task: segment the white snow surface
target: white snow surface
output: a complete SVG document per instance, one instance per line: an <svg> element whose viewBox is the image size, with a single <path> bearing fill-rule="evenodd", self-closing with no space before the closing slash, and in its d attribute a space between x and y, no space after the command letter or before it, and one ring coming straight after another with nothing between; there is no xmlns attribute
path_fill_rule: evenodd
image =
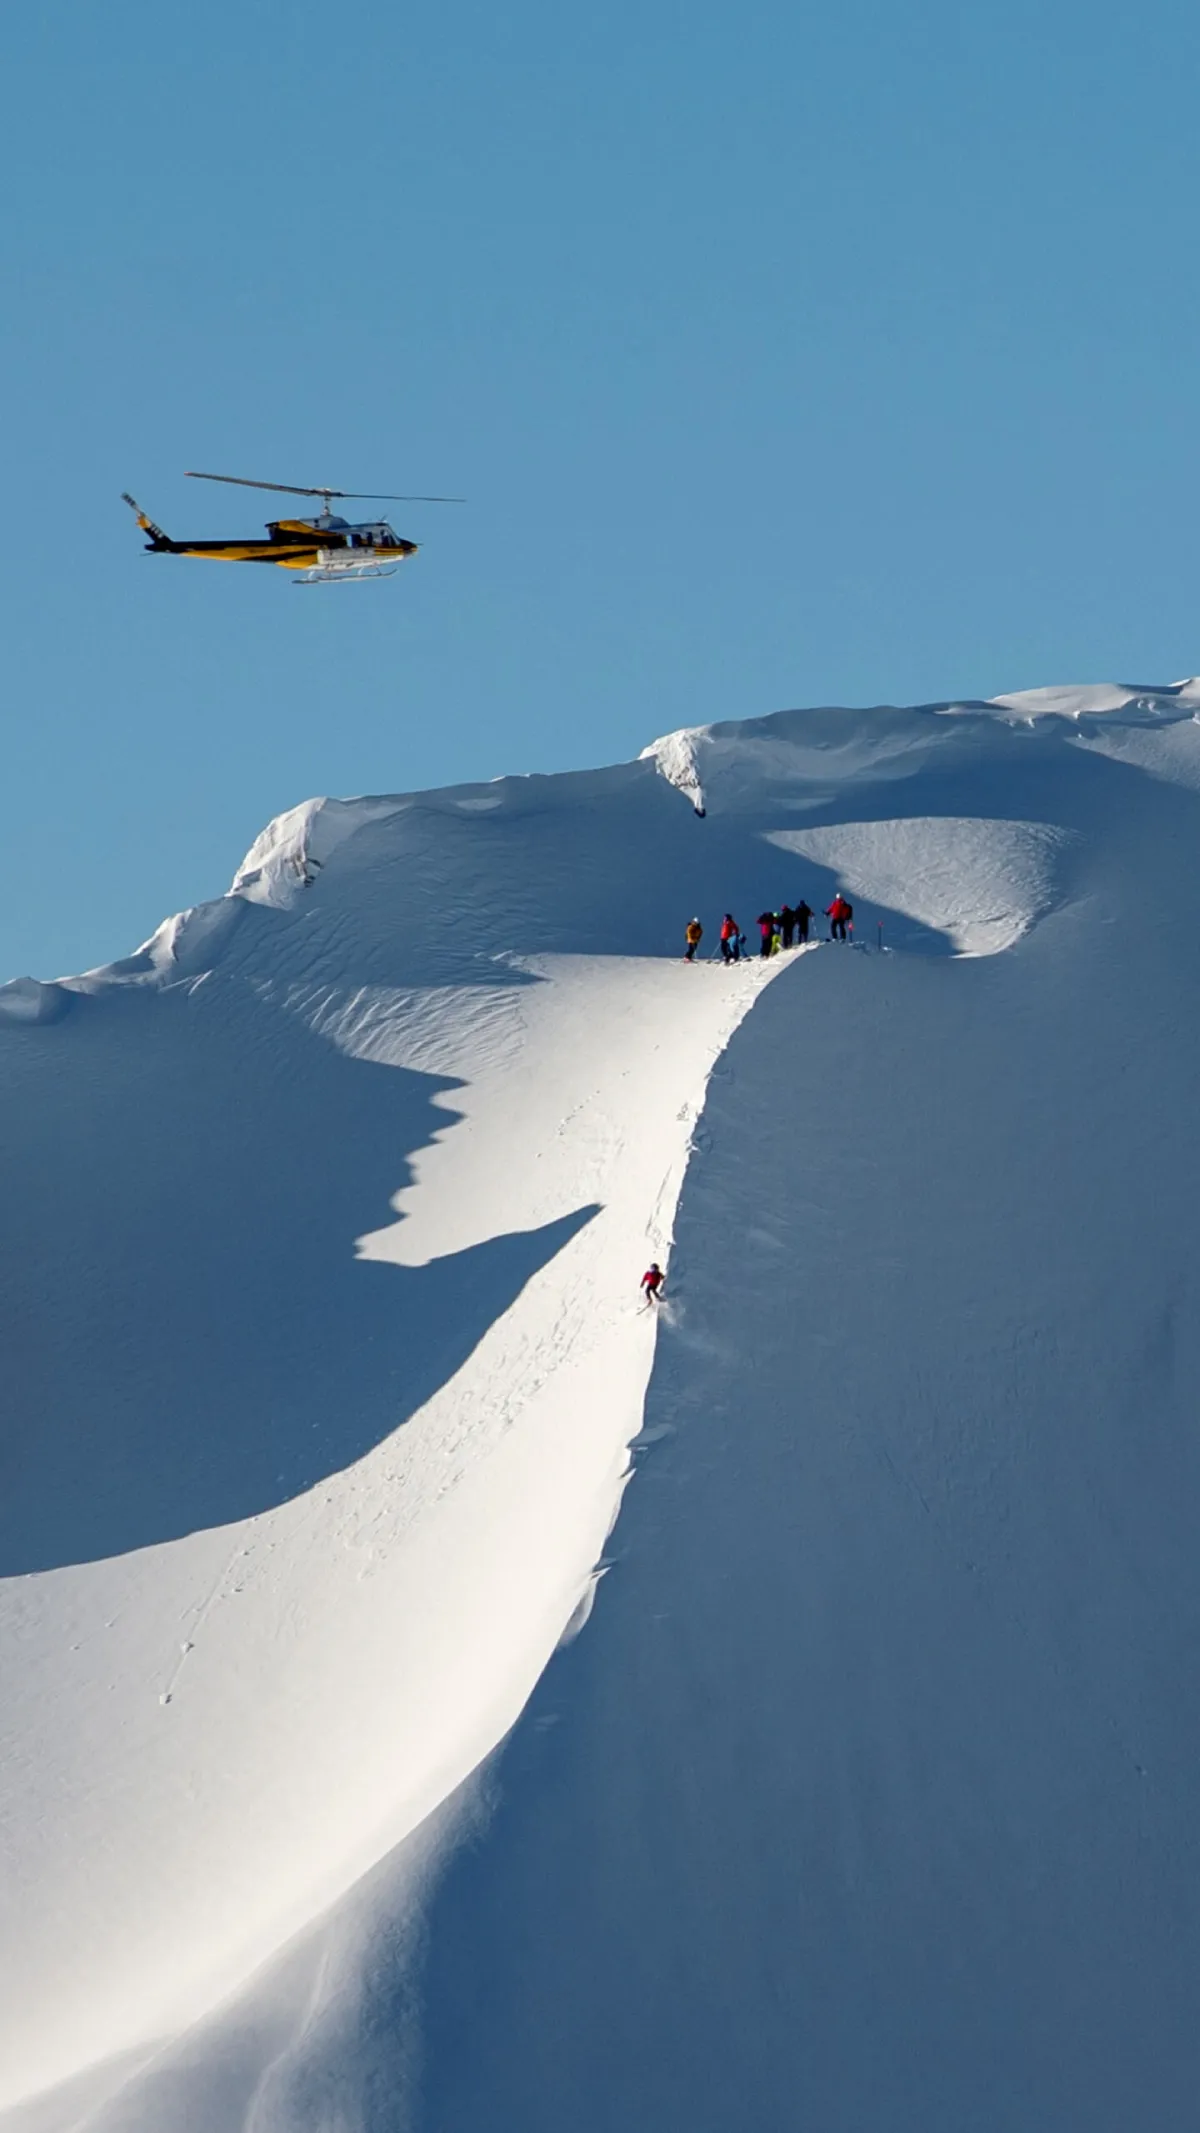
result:
<svg viewBox="0 0 1200 2133"><path fill-rule="evenodd" d="M933 817L839 824L770 833L769 843L835 872L844 888L879 907L891 909L945 934L960 954L994 954L1012 945L1054 898L1057 856L1067 840L1065 833L1042 824Z"/></svg>
<svg viewBox="0 0 1200 2133"><path fill-rule="evenodd" d="M1200 1782L1195 1071L1200 689L1185 685L1029 692L987 704L799 712L679 733L615 769L293 809L263 832L225 897L167 922L128 960L82 977L0 986L6 1348L0 1555L3 2133L422 2133L659 2127L1034 2133L1194 2122ZM805 896L820 911L840 884L854 896L858 940L725 970L712 955L720 919ZM662 1317L639 1308L636 1282L651 1255L669 1263ZM699 965L678 959L693 910L707 927Z"/></svg>

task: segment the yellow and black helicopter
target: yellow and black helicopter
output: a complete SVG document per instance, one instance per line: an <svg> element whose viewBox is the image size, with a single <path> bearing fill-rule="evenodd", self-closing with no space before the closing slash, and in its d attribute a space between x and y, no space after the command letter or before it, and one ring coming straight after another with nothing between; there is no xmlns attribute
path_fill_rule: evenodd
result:
<svg viewBox="0 0 1200 2133"><path fill-rule="evenodd" d="M255 481L226 475L191 472L187 477L323 499L323 513L312 519L281 519L267 524L267 539L243 540L176 541L165 534L126 491L122 495L148 537L145 551L236 562L268 563L296 572L295 584L340 583L393 575L400 562L417 553L419 544L397 536L385 519L355 524L331 512L332 499L459 503L464 499L437 497L400 497Z"/></svg>

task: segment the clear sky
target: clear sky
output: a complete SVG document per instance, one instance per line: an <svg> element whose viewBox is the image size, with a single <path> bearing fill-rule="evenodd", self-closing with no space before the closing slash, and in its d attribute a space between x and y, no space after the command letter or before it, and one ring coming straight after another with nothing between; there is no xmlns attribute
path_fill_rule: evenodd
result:
<svg viewBox="0 0 1200 2133"><path fill-rule="evenodd" d="M1196 488L1200 18L1192 0L741 0L614 0L594 11L543 0L340 6L317 0L42 1L8 13L0 43L6 178L0 223L6 504L0 968L51 976L127 952L168 912L221 891L262 823L309 794L387 790L617 760L673 726L815 702L915 701L1082 679L1167 680L1198 668ZM148 557L119 493L127 486L172 534L258 533L273 499L183 480L194 465L276 480L465 494L466 509L394 506L396 530L427 544L393 581L298 589L282 574Z"/></svg>

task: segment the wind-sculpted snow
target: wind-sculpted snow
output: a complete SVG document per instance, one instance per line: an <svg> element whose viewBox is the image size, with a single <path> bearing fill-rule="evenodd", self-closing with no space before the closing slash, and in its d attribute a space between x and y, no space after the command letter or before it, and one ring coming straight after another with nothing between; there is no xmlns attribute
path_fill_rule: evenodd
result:
<svg viewBox="0 0 1200 2133"><path fill-rule="evenodd" d="M945 934L960 954L993 954L1012 946L1054 899L1067 840L1065 833L1043 824L935 817L841 824L768 833L768 843L834 871L847 891Z"/></svg>
<svg viewBox="0 0 1200 2133"><path fill-rule="evenodd" d="M22 1337L7 1359L6 1390L13 1412L40 1418L9 1455L0 1512L0 1577L111 1556L254 1517L304 1493L362 1457L455 1375L492 1324L598 1209L584 1201L525 1231L493 1230L418 1267L353 1256L351 1239L388 1217L388 1183L400 1187L434 1134L454 1131L454 1113L436 1107L456 1081L354 1058L247 988L214 983L129 1001L105 997L45 1046L29 1041L12 1067L0 1136L5 1178L27 1221L6 1277L7 1303ZM102 1150L106 1191L95 1191ZM63 1307L86 1294L87 1312Z"/></svg>
<svg viewBox="0 0 1200 2133"><path fill-rule="evenodd" d="M111 2103L180 2121L194 2104L160 2098L171 2065L190 2067L224 2128L235 2061L255 2090L264 2072L245 2036L280 2037L298 2010L233 2017L239 2043L207 2044L220 2002L277 1954L293 1982L305 1963L283 1952L446 1799L499 1740L586 1593L617 1499L653 1349L651 1322L635 1310L643 1261L664 1251L707 1068L768 973L742 972L736 987L654 955L600 952L673 939L672 880L686 872L695 821L649 768L584 778L508 785L497 821L447 795L368 808L291 905L231 895L167 923L134 957L49 990L69 1011L47 1024L31 985L4 1029L6 1400L0 1521L6 1860L0 2104L44 2097L49 2126Z"/></svg>
<svg viewBox="0 0 1200 2133"><path fill-rule="evenodd" d="M454 1857L428 1918L426 2062L415 2133L486 2124L491 2133L607 2133L615 2125L847 2133L1112 2133L1193 2123L1198 2072L1192 1981L1200 1968L1200 1557L1200 1283L1194 1251L1200 1156L1193 1114L1200 966L1195 775L1172 786L1071 744L1079 782L1061 796L1087 840L1070 849L1070 897L1005 954L970 961L825 950L801 958L732 1039L715 1073L677 1220L670 1320L663 1326L629 1493L589 1633L546 1673L497 1773L490 1837ZM929 786L913 793L919 853ZM1025 800L1040 813L1048 790L1031 774ZM1177 730L1200 767L1200 730Z"/></svg>
<svg viewBox="0 0 1200 2133"><path fill-rule="evenodd" d="M52 983L46 984L31 978L20 978L0 986L0 1023L44 1023L60 1019L70 1006L70 994L63 988Z"/></svg>
<svg viewBox="0 0 1200 2133"><path fill-rule="evenodd" d="M1200 1733L1190 1675L1200 1610L1193 1108L1199 733L1188 684L865 712L817 710L671 736L638 762L595 773L298 807L266 829L227 895L163 924L133 956L86 976L0 988L6 1334L0 1560L5 1862L0 2120L7 2133L373 2133L755 2127L1050 2133L1188 2124L1196 2073L1187 1983L1200 1951L1195 1849ZM859 942L726 970L710 955L720 918L806 898L820 911L840 883L854 896ZM548 1671L487 1788L474 1776L519 1716L558 1641L588 1618L603 1550L611 1567L585 1630ZM648 1257L669 1260L662 1330L635 1293ZM678 960L693 910L707 929L697 968ZM634 1487L607 1548L634 1442Z"/></svg>
<svg viewBox="0 0 1200 2133"><path fill-rule="evenodd" d="M853 715L835 707L787 712L763 719L685 729L654 742L642 755L698 809L734 810L744 800L754 807L767 789L792 790L798 804L809 807L863 785L878 785L920 773L944 774L963 756L977 779L986 761L1009 765L1014 761L1009 735L1017 728L1037 732L1045 745L1057 750L1064 738L1053 722L1068 721L1088 737L1148 728L1164 729L1200 715L1200 679L1157 687L1090 685L1016 692L989 700L950 701L912 708L885 706ZM958 730L949 734L940 721L953 719Z"/></svg>

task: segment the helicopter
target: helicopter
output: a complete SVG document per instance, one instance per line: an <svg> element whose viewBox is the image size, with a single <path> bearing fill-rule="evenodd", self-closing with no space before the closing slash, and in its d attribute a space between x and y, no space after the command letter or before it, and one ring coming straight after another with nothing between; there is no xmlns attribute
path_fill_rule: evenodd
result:
<svg viewBox="0 0 1200 2133"><path fill-rule="evenodd" d="M122 494L148 537L145 552L275 565L297 573L293 584L339 583L393 576L400 563L417 553L419 544L398 536L385 520L353 523L331 512L332 500L362 500L461 503L463 498L396 496L257 481L220 474L189 472L186 477L323 499L323 511L313 519L282 519L266 524L266 540L178 541L168 536L142 509L127 491Z"/></svg>

